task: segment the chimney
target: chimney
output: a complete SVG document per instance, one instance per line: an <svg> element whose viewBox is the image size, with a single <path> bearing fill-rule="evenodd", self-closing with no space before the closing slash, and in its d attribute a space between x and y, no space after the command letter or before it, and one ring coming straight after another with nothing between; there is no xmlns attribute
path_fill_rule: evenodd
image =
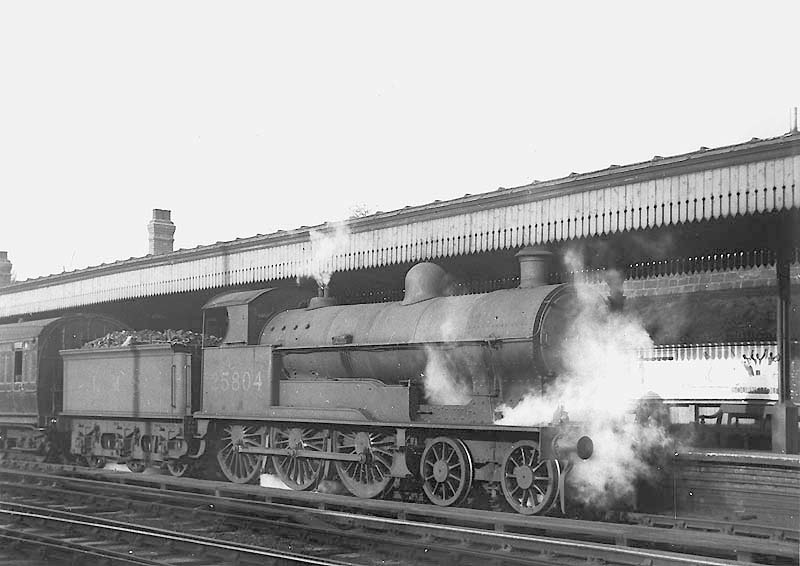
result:
<svg viewBox="0 0 800 566"><path fill-rule="evenodd" d="M0 251L0 287L4 287L10 285L11 279L12 263L8 259L7 255L7 251Z"/></svg>
<svg viewBox="0 0 800 566"><path fill-rule="evenodd" d="M520 288L532 288L547 285L549 277L550 262L553 254L544 248L540 247L528 246L519 251L516 255L520 265Z"/></svg>
<svg viewBox="0 0 800 566"><path fill-rule="evenodd" d="M173 245L174 241L173 236L176 228L170 218L171 210L153 209L153 215L152 220L148 223L149 245L149 255L158 255L168 253L173 251Z"/></svg>

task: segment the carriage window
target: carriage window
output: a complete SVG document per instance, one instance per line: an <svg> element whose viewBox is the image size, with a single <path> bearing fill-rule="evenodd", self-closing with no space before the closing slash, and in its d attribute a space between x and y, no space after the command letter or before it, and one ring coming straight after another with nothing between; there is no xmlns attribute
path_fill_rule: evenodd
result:
<svg viewBox="0 0 800 566"><path fill-rule="evenodd" d="M14 382L17 383L22 381L22 371L23 351L14 351Z"/></svg>

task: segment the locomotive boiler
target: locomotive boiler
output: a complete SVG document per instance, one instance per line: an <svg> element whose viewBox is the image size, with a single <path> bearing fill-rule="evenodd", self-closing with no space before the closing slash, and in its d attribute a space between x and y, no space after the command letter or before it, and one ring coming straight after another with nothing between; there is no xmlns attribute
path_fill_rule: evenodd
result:
<svg viewBox="0 0 800 566"><path fill-rule="evenodd" d="M451 380L462 391L461 400L466 401L482 396L513 402L532 390L543 390L547 378L559 374L562 368L560 350L565 339L566 325L572 320L575 300L573 288L565 285L545 286L525 278L520 288L477 295L445 296L446 274L438 265L424 262L412 268L406 278L406 296L402 302L359 305L316 307L314 300L309 308L290 310L278 314L265 325L259 343L273 345L281 354L283 375L289 379L377 378L387 385L408 381ZM444 404L463 404L456 401L448 403L444 393Z"/></svg>

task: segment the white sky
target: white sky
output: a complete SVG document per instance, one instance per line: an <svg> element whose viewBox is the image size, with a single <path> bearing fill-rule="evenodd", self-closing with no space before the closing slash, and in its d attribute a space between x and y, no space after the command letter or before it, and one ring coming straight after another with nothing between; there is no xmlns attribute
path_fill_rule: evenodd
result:
<svg viewBox="0 0 800 566"><path fill-rule="evenodd" d="M800 2L670 2L654 3L462 2L32 2L0 2L0 250L7 250L19 280L147 254L146 226L153 208L172 209L177 249L345 218L356 203L383 211L505 187L664 156L787 133L790 107L800 106Z"/></svg>

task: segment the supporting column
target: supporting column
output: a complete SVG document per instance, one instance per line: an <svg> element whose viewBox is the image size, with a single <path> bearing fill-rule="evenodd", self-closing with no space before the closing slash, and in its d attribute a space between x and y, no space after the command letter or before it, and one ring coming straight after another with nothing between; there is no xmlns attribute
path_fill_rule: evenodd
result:
<svg viewBox="0 0 800 566"><path fill-rule="evenodd" d="M778 297L777 330L779 361L779 402L771 409L772 417L771 429L772 437L772 452L787 453L800 453L798 442L798 407L792 402L790 389L791 379L791 335L790 330L791 296L790 261L786 247L782 245L779 250L776 262L776 271L778 283Z"/></svg>

